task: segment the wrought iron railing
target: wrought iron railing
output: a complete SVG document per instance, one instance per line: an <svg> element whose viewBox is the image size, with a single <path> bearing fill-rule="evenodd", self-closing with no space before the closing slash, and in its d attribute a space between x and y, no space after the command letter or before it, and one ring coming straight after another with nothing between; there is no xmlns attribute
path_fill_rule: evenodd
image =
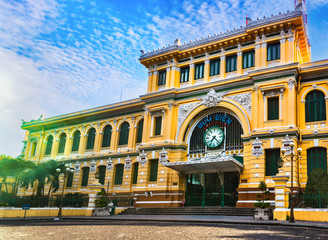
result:
<svg viewBox="0 0 328 240"><path fill-rule="evenodd" d="M318 194L302 194L294 195L293 199L290 195L289 208L291 205L293 200L293 206L296 208L328 208L328 194L323 194L319 192Z"/></svg>

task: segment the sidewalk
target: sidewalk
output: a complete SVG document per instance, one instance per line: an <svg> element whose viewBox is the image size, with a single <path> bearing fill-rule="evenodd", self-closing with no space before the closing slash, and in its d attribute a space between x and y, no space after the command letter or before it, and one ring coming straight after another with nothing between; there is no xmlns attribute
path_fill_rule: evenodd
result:
<svg viewBox="0 0 328 240"><path fill-rule="evenodd" d="M200 223L204 224L209 223L217 223L240 224L263 225L278 225L283 226L304 227L317 228L328 229L328 222L321 222L297 221L294 223L290 223L287 221L277 221L255 220L251 217L227 216L220 216L198 215L113 215L115 216L97 217L89 217L79 216L75 217L71 216L63 217L63 221L67 220L90 221L90 220L95 221L131 221L154 222L169 222L192 223ZM24 221L24 218L0 218L0 221ZM46 220L53 221L53 218L45 217L25 218L28 220Z"/></svg>

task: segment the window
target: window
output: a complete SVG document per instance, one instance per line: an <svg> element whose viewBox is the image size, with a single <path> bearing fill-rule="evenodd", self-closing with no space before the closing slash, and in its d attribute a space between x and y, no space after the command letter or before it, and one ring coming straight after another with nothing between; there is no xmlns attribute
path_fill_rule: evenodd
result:
<svg viewBox="0 0 328 240"><path fill-rule="evenodd" d="M60 136L59 141L58 154L60 154L64 153L65 149L66 139L66 134L64 133L63 132Z"/></svg>
<svg viewBox="0 0 328 240"><path fill-rule="evenodd" d="M155 117L155 129L154 134L155 136L160 135L161 135L162 122L162 118L160 115L159 117Z"/></svg>
<svg viewBox="0 0 328 240"><path fill-rule="evenodd" d="M50 155L51 153L53 142L53 137L51 134L48 138L46 148L45 155Z"/></svg>
<svg viewBox="0 0 328 240"><path fill-rule="evenodd" d="M316 90L315 91L311 91L306 97L305 110L306 117L305 115L306 121L306 122L319 121L326 120L326 114L325 97L323 92Z"/></svg>
<svg viewBox="0 0 328 240"><path fill-rule="evenodd" d="M103 149L105 147L109 147L110 145L111 140L112 128L110 125L108 125L104 128L103 133L103 140L102 145Z"/></svg>
<svg viewBox="0 0 328 240"><path fill-rule="evenodd" d="M114 185L120 185L122 184L123 176L124 165L122 164L117 164L115 167L115 180Z"/></svg>
<svg viewBox="0 0 328 240"><path fill-rule="evenodd" d="M183 67L185 68L181 68L180 71L180 83L187 82L189 81L189 67Z"/></svg>
<svg viewBox="0 0 328 240"><path fill-rule="evenodd" d="M67 181L66 187L72 187L74 173L68 172Z"/></svg>
<svg viewBox="0 0 328 240"><path fill-rule="evenodd" d="M86 186L88 185L89 171L89 167L86 167L82 168L82 181L81 186Z"/></svg>
<svg viewBox="0 0 328 240"><path fill-rule="evenodd" d="M88 133L87 145L86 149L89 150L94 148L94 144L96 131L95 128L91 128Z"/></svg>
<svg viewBox="0 0 328 240"><path fill-rule="evenodd" d="M141 143L142 141L143 125L144 120L143 119L139 121L137 133L137 138L136 143Z"/></svg>
<svg viewBox="0 0 328 240"><path fill-rule="evenodd" d="M271 98L267 98L268 104L267 103L268 119L266 120L275 120L279 119L279 97L273 97Z"/></svg>
<svg viewBox="0 0 328 240"><path fill-rule="evenodd" d="M314 147L316 148L311 148L307 150L307 171L308 177L312 171L313 170L316 168L320 168L327 172L327 149L322 147Z"/></svg>
<svg viewBox="0 0 328 240"><path fill-rule="evenodd" d="M129 132L129 124L128 122L124 122L121 126L119 140L119 145L126 145L128 144Z"/></svg>
<svg viewBox="0 0 328 240"><path fill-rule="evenodd" d="M255 51L253 50L254 51L250 51L243 53L243 69L250 68L250 67L254 67L255 65Z"/></svg>
<svg viewBox="0 0 328 240"><path fill-rule="evenodd" d="M73 152L78 151L79 147L80 139L80 131L75 131L73 138L72 151Z"/></svg>
<svg viewBox="0 0 328 240"><path fill-rule="evenodd" d="M194 78L195 80L198 79L204 78L204 63L199 63L201 64L196 64L195 67L195 73Z"/></svg>
<svg viewBox="0 0 328 240"><path fill-rule="evenodd" d="M210 63L210 76L212 76L220 74L220 59L214 59L216 60L211 60Z"/></svg>
<svg viewBox="0 0 328 240"><path fill-rule="evenodd" d="M36 150L37 142L32 142L31 156L33 156L31 157L35 156Z"/></svg>
<svg viewBox="0 0 328 240"><path fill-rule="evenodd" d="M106 170L106 166L100 166L98 167L99 179L99 183L102 185L104 185L105 181Z"/></svg>
<svg viewBox="0 0 328 240"><path fill-rule="evenodd" d="M158 160L150 160L150 174L149 181L157 181L158 164Z"/></svg>
<svg viewBox="0 0 328 240"><path fill-rule="evenodd" d="M235 55L231 56L228 56L226 59L226 70L227 74L229 72L236 71L237 69L237 56Z"/></svg>
<svg viewBox="0 0 328 240"><path fill-rule="evenodd" d="M280 43L278 42L279 43L270 44L268 45L267 50L267 61L277 60L280 59Z"/></svg>
<svg viewBox="0 0 328 240"><path fill-rule="evenodd" d="M166 70L162 71L160 71L158 77L158 86L161 86L166 84Z"/></svg>
<svg viewBox="0 0 328 240"><path fill-rule="evenodd" d="M138 173L138 169L139 163L137 162L133 164L133 179L132 183L135 184L137 184Z"/></svg>
<svg viewBox="0 0 328 240"><path fill-rule="evenodd" d="M275 176L278 172L278 161L280 158L280 149L266 149L265 152L265 158L266 176Z"/></svg>

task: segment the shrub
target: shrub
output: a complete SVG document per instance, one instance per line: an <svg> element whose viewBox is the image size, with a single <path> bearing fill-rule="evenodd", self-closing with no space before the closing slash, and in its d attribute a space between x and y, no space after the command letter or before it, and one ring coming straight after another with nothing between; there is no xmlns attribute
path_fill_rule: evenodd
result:
<svg viewBox="0 0 328 240"><path fill-rule="evenodd" d="M270 199L269 194L270 196L270 192L267 190L267 186L265 182L264 181L260 181L260 183L258 187L262 192L261 194L257 194L258 199L256 201L258 202L253 205L258 208L266 208L270 206L270 203L264 201Z"/></svg>
<svg viewBox="0 0 328 240"><path fill-rule="evenodd" d="M309 175L305 190L305 194L319 194L319 192L323 194L328 194L328 176L326 172L322 169L316 168Z"/></svg>

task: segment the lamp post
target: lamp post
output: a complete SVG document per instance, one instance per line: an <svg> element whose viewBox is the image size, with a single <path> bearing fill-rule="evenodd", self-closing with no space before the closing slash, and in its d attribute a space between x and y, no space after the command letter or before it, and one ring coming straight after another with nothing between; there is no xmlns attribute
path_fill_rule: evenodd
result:
<svg viewBox="0 0 328 240"><path fill-rule="evenodd" d="M64 175L64 180L62 188L62 192L60 204L59 211L57 217L53 220L60 220L60 219L62 216L62 208L64 192L66 184L66 180L69 172L73 173L74 171L74 169L70 169L68 164L64 164L65 168L66 169L62 170L59 168L56 169L56 172L60 174L61 173L65 174Z"/></svg>
<svg viewBox="0 0 328 240"><path fill-rule="evenodd" d="M284 139L283 141L283 145L281 149L281 156L279 160L278 161L278 166L279 168L283 167L284 161L285 161L291 162L291 192L290 213L290 217L289 222L293 223L294 221L295 223L294 214L294 201L293 196L294 198L293 191L293 164L295 160L295 162L302 157L301 156L302 149L298 147L296 155L294 152L295 146L295 142L294 144L293 140L289 139L287 134L285 141Z"/></svg>

